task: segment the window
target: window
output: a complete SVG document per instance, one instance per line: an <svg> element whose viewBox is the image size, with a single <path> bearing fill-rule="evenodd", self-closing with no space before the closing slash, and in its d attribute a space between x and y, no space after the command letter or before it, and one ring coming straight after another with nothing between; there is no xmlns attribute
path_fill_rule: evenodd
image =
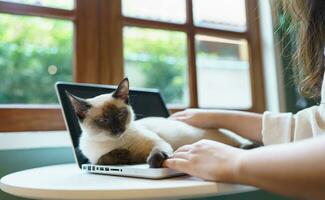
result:
<svg viewBox="0 0 325 200"><path fill-rule="evenodd" d="M74 1L72 0L56 1L58 0L2 0L8 2L24 4L31 5L46 7L57 8L64 9L68 9L70 10L74 8Z"/></svg>
<svg viewBox="0 0 325 200"><path fill-rule="evenodd" d="M141 19L147 20L151 20L164 22L177 23L182 24L186 22L186 7L185 0L164 0L163 2L158 0L122 0L122 12L123 16ZM171 9L178 12L173 13Z"/></svg>
<svg viewBox="0 0 325 200"><path fill-rule="evenodd" d="M122 0L123 19L124 61L125 75L129 77L132 85L142 87L152 87L159 88L170 108L178 108L182 109L188 107L215 108L238 109L244 110L261 111L264 107L263 91L255 85L262 85L261 80L255 77L261 77L261 65L258 52L258 29L256 20L256 1L237 0L172 0L163 2L158 0ZM247 16L245 10L250 10ZM254 63L251 56L254 55Z"/></svg>
<svg viewBox="0 0 325 200"><path fill-rule="evenodd" d="M193 14L194 24L197 26L211 28L226 30L230 30L242 32L246 30L246 11L245 0L193 0Z"/></svg>
<svg viewBox="0 0 325 200"><path fill-rule="evenodd" d="M106 84L117 84L124 76L128 76L133 87L154 87L160 89L163 97L172 111L189 107L241 109L260 112L264 110L264 100L259 41L257 4L256 0L186 0L121 0L117 1L95 0L90 1L80 0L55 1L51 0L0 0L0 66L1 70L0 99L0 131L63 130L64 125L54 91L53 85L57 81L70 81Z"/></svg>
<svg viewBox="0 0 325 200"><path fill-rule="evenodd" d="M247 41L244 39L229 39L200 35L196 35L195 39L196 49L196 58L198 86L198 97L199 107L214 107L236 109L250 109L252 105L250 81L250 72L249 67Z"/></svg>
<svg viewBox="0 0 325 200"><path fill-rule="evenodd" d="M5 28L0 29L0 66L2 79L0 87L0 104L56 104L58 103L53 86L56 81L72 81L73 25L71 21L25 16L21 16L5 14L0 14L0 26Z"/></svg>
<svg viewBox="0 0 325 200"><path fill-rule="evenodd" d="M132 27L131 27L126 26L123 30L124 34L124 60L125 72L133 86L155 88L159 88L165 101L172 105L177 106L188 105L188 95L187 60L186 33L180 32Z"/></svg>

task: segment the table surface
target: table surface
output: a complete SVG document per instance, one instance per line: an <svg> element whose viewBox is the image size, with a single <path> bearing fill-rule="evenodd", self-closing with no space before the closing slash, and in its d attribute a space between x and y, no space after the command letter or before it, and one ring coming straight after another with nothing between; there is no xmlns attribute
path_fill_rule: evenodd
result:
<svg viewBox="0 0 325 200"><path fill-rule="evenodd" d="M189 176L184 176L158 180L123 177L91 174L82 172L75 164L64 164L37 168L26 170L10 174L1 179L1 189L6 192L17 196L38 199L169 199L188 198L212 196L233 193L238 193L256 190L256 188L249 186L226 184L204 181L200 179Z"/></svg>

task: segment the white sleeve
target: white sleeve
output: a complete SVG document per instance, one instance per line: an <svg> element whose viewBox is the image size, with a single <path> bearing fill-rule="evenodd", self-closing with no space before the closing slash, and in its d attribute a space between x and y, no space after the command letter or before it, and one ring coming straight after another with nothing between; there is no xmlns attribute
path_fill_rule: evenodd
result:
<svg viewBox="0 0 325 200"><path fill-rule="evenodd" d="M292 136L294 128L294 118L292 113L272 113L267 111L263 114L262 125L262 131L263 143L264 145L275 144L290 142L292 140Z"/></svg>
<svg viewBox="0 0 325 200"><path fill-rule="evenodd" d="M262 130L263 144L266 145L284 143L292 142L311 137L315 137L321 135L325 133L325 109L322 104L322 106L314 106L303 110L294 115L291 113L277 113L265 112L263 115Z"/></svg>
<svg viewBox="0 0 325 200"><path fill-rule="evenodd" d="M263 114L262 129L262 140L264 145L284 143L292 142L312 137L316 137L325 134L325 72L324 74L321 93L321 104L318 106L314 106L303 110L294 115L291 113L276 113L266 112Z"/></svg>

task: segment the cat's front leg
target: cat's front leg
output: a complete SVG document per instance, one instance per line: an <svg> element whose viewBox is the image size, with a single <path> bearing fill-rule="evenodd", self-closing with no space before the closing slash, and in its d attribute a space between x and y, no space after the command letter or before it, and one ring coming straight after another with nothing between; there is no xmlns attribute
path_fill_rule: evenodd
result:
<svg viewBox="0 0 325 200"><path fill-rule="evenodd" d="M103 155L98 159L97 164L100 165L106 165L123 164L130 164L132 161L131 154L129 150L127 149L115 149Z"/></svg>
<svg viewBox="0 0 325 200"><path fill-rule="evenodd" d="M164 141L160 141L160 142L154 145L147 159L147 163L149 164L150 168L158 168L162 167L163 162L171 156L173 152L171 145Z"/></svg>

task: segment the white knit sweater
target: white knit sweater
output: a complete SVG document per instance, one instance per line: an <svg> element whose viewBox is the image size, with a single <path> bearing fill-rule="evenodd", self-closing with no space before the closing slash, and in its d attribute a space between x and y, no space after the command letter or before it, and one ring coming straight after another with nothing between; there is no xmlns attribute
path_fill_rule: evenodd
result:
<svg viewBox="0 0 325 200"><path fill-rule="evenodd" d="M263 121L262 132L264 146L265 145L284 143L292 142L300 140L307 138L321 136L319 135L325 134L325 73L324 76L321 93L321 104L318 106L314 106L303 110L294 115L291 113L277 113L265 112L263 115Z"/></svg>

